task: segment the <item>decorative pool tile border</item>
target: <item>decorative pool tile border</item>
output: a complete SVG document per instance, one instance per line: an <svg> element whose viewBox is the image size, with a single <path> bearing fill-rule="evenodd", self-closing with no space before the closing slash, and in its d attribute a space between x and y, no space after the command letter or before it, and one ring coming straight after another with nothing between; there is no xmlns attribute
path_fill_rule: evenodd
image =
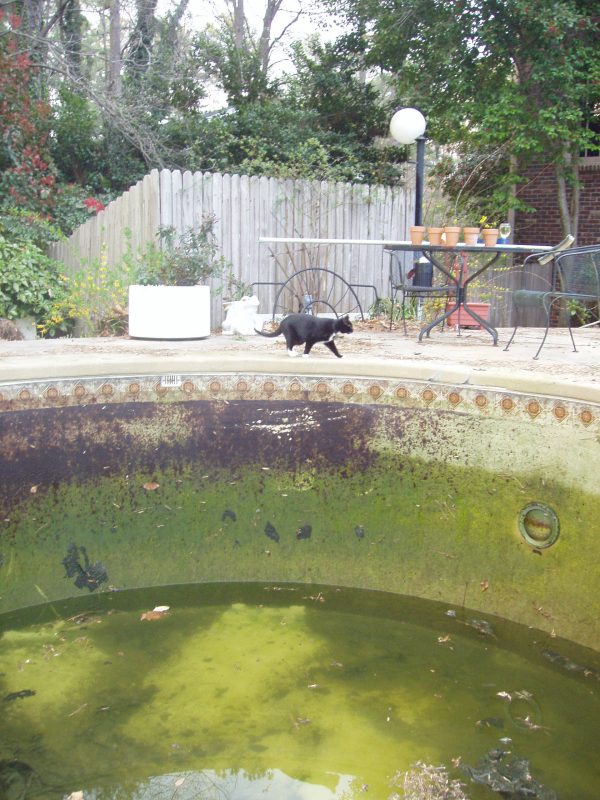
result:
<svg viewBox="0 0 600 800"><path fill-rule="evenodd" d="M0 412L131 402L175 402L195 400L277 400L342 402L391 405L410 408L419 408L496 418L511 417L540 424L568 425L600 432L600 404L504 390L415 380L355 377L319 377L289 374L272 375L232 373L212 374L195 374L73 378L0 384Z"/></svg>

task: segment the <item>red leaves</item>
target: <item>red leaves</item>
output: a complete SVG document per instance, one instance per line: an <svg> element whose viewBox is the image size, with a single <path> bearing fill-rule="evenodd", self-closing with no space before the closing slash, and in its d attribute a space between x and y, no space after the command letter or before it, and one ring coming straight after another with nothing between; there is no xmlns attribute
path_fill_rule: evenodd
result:
<svg viewBox="0 0 600 800"><path fill-rule="evenodd" d="M105 209L105 205L100 201L92 197L88 197L83 200L83 203L86 207L90 213L97 213Z"/></svg>

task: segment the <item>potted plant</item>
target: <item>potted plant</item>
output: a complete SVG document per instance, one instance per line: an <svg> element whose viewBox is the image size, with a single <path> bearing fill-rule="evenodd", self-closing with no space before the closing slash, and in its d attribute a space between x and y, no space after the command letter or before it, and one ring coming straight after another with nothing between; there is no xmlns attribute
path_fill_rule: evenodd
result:
<svg viewBox="0 0 600 800"><path fill-rule="evenodd" d="M225 264L223 256L219 254L214 235L215 216L206 216L198 227L190 227L180 234L172 227L161 228L159 232L160 247L148 248L137 269L136 283L129 286L129 335L134 338L175 339L207 338L210 334L210 288L206 281L222 274Z"/></svg>
<svg viewBox="0 0 600 800"><path fill-rule="evenodd" d="M483 238L483 242L485 246L495 246L499 235L498 227L493 227L493 224L488 220L487 216L482 216L480 220L480 224L482 227L481 234Z"/></svg>
<svg viewBox="0 0 600 800"><path fill-rule="evenodd" d="M25 339L36 338L38 324L45 320L51 312L53 305L64 293L64 281L59 272L59 264L52 260L33 242L19 239L11 242L0 230L0 318L13 321Z"/></svg>

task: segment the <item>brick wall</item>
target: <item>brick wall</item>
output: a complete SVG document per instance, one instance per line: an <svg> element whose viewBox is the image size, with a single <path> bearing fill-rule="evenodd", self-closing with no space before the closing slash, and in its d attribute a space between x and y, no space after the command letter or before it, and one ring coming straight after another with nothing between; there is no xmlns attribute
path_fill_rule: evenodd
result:
<svg viewBox="0 0 600 800"><path fill-rule="evenodd" d="M555 172L552 164L535 163L522 172L527 180L519 187L519 197L536 210L530 214L518 213L515 222L515 235L514 240L524 244L557 244L563 237L558 206ZM582 246L600 243L600 163L580 167L581 188L579 226L576 246Z"/></svg>

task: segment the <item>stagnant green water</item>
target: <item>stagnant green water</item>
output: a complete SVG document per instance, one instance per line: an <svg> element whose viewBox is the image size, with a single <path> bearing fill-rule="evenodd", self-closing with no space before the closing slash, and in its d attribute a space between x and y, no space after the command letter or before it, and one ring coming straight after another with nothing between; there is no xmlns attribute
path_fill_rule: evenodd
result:
<svg viewBox="0 0 600 800"><path fill-rule="evenodd" d="M451 776L463 780L467 798L498 798L490 788L473 782L463 767L474 767L495 747L528 760L532 778L562 800L596 800L600 794L600 677L597 654L524 628L457 608L385 594L328 587L266 584L223 584L170 587L88 596L0 617L0 796L2 800L69 797L158 799L201 798L312 800L391 797L393 776L418 761L446 766ZM171 610L159 619L141 619L142 613L164 604Z"/></svg>

